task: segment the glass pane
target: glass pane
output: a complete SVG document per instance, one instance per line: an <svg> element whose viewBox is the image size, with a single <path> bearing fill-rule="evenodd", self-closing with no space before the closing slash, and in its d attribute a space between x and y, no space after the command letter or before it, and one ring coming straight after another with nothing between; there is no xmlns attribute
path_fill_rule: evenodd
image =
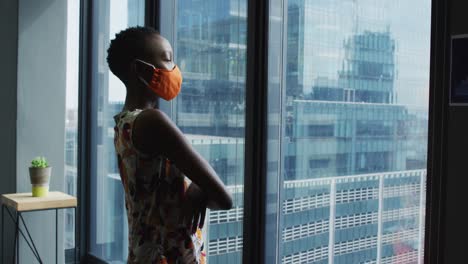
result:
<svg viewBox="0 0 468 264"><path fill-rule="evenodd" d="M106 1L93 1L93 29L92 68L91 121L91 149L90 154L91 180L89 184L90 192L90 224L89 228L90 248L90 253L110 263L126 263L128 251L128 230L124 199L124 194L116 162L116 156L113 141L115 123L113 116L122 110L126 91L122 82L110 72L106 61L107 51L110 40L114 38L116 33L131 26L144 25L144 0L108 0Z"/></svg>
<svg viewBox="0 0 468 264"><path fill-rule="evenodd" d="M208 263L241 263L242 257L243 193L245 104L246 32L247 6L246 0L179 0L174 11L176 18L174 28L176 35L173 41L176 61L184 76L181 93L170 107L173 119L195 147L213 167L232 194L234 199L233 209L226 211L212 211L207 214L205 233L207 259Z"/></svg>
<svg viewBox="0 0 468 264"><path fill-rule="evenodd" d="M66 61L66 111L65 134L65 192L73 196L77 196L77 164L78 108L78 95L79 55L79 32L80 0L67 0L67 38ZM64 249L73 249L75 245L75 215L73 209L67 209L64 215L64 223L65 227L64 238Z"/></svg>
<svg viewBox="0 0 468 264"><path fill-rule="evenodd" d="M283 1L270 0L269 80L268 191L267 210L267 263L423 263L424 223L427 145L431 3L429 0L348 0L341 1L327 0L290 0L282 7Z"/></svg>

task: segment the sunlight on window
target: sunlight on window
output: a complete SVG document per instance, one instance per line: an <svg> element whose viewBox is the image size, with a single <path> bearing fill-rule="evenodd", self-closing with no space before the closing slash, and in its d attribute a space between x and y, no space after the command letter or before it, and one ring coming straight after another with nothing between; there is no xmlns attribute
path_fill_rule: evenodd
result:
<svg viewBox="0 0 468 264"><path fill-rule="evenodd" d="M78 78L79 74L79 12L80 0L68 0L67 5L67 37L66 60L66 95L65 145L65 192L74 196L77 196L77 169L78 123L78 100L79 82ZM70 249L75 247L75 215L73 209L67 209L64 215L65 232L64 233L64 249Z"/></svg>

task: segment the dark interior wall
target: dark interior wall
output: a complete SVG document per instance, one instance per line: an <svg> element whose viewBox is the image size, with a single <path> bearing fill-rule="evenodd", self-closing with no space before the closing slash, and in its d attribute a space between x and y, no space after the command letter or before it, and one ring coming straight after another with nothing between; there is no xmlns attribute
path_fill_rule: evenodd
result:
<svg viewBox="0 0 468 264"><path fill-rule="evenodd" d="M0 111L2 114L2 119L0 133L0 167L2 168L0 189L0 193L12 192L16 192L16 178L15 174L16 166L16 128L16 114L17 102L16 98L17 80L17 62L18 16L18 2L15 0L2 0L0 3L0 31L2 35L0 43Z"/></svg>
<svg viewBox="0 0 468 264"><path fill-rule="evenodd" d="M17 106L17 67L18 21L18 0L0 0L0 34L1 32L0 51L0 113L2 113L0 135L0 166L3 170L0 174L0 194L7 193L12 193L16 191L16 128ZM9 233L4 236L8 239L13 238L13 232L8 232L12 230L13 225L9 226L4 229ZM5 243L5 252L12 253L11 243ZM6 225L11 221L5 221ZM0 261L0 263L8 263ZM5 254L8 256L12 254Z"/></svg>
<svg viewBox="0 0 468 264"><path fill-rule="evenodd" d="M468 238L468 215L466 211L468 187L468 155L466 151L468 150L468 106L450 106L448 113L447 152L446 191L445 210L446 214L443 220L445 229L445 236L444 241L445 246L443 254L445 260L444 263L466 263L466 238ZM468 34L468 1L464 0L450 0L448 8L448 28L449 40L451 35L464 34ZM448 80L445 88L448 89Z"/></svg>

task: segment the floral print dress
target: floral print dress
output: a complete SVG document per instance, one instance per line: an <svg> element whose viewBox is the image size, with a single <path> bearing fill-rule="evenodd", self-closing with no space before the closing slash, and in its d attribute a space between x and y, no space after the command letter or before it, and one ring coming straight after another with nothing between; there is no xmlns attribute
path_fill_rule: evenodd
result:
<svg viewBox="0 0 468 264"><path fill-rule="evenodd" d="M150 264L156 263L160 264L205 263L204 243L202 237L202 231L198 228L194 235L180 222L181 208L185 193L191 181L180 172L170 160L162 156L147 156L135 149L132 142L132 128L135 119L142 110L137 109L133 111L124 111L114 116L116 125L114 129L114 143L117 155L118 166L122 183L124 188L129 230L129 251L127 263Z"/></svg>

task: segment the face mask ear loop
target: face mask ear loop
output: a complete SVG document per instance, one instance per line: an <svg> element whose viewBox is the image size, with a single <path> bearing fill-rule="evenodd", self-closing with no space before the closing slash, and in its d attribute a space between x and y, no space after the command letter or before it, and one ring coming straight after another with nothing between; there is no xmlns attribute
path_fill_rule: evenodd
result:
<svg viewBox="0 0 468 264"><path fill-rule="evenodd" d="M143 80L145 79L140 76L138 76L138 78L141 82L145 84L146 87L149 87L149 85L147 81L145 80Z"/></svg>
<svg viewBox="0 0 468 264"><path fill-rule="evenodd" d="M142 77L139 74L136 70L136 65L134 66L135 68L135 72L137 73L138 77L138 79L146 85L146 87L149 87L149 83ZM145 64L152 67L153 68L153 72L156 68L154 66L146 62L139 59L135 59L135 60Z"/></svg>

